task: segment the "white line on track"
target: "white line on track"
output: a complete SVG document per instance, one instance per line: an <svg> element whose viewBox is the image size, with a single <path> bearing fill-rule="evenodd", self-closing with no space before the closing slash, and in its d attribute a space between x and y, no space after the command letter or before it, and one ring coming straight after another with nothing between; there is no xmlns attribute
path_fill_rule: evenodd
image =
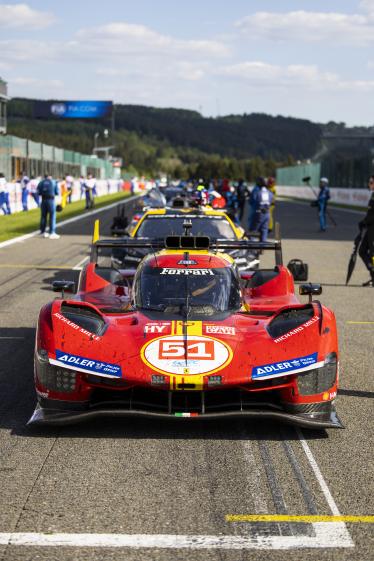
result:
<svg viewBox="0 0 374 561"><path fill-rule="evenodd" d="M314 473L323 493L333 515L340 516L340 512L325 481L317 463L308 444L307 443L300 429L296 428L297 434L310 465Z"/></svg>
<svg viewBox="0 0 374 561"><path fill-rule="evenodd" d="M89 260L89 258L90 257L86 256L76 264L73 268L73 270L82 270L82 267L85 262Z"/></svg>
<svg viewBox="0 0 374 561"><path fill-rule="evenodd" d="M243 430L241 435L242 439L241 441L244 459L249 469L247 473L251 475L251 481L255 481L255 491L251 492L253 501L256 513L267 514L268 512L268 508L265 496L262 490L260 482L261 482L261 478L258 466L255 459L253 451L253 440L249 442ZM252 484L251 486L251 491L252 491Z"/></svg>
<svg viewBox="0 0 374 561"><path fill-rule="evenodd" d="M145 549L149 548L170 549L237 549L280 550L314 548L346 548L355 546L354 545L343 523L328 523L322 522L313 524L315 536L274 536L252 535L244 536L222 535L218 536L210 535L179 535L157 534L75 534L57 533L53 534L33 533L0 533L0 545L20 546L79 547L83 548L92 547Z"/></svg>

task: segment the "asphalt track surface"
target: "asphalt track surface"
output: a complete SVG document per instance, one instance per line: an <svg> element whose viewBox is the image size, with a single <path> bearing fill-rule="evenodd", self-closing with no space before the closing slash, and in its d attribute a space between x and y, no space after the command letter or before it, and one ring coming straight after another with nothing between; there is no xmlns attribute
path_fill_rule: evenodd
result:
<svg viewBox="0 0 374 561"><path fill-rule="evenodd" d="M34 328L39 308L54 296L49 287L53 279L76 278L78 271L73 270L87 255L94 217L88 217L59 229L61 240L34 238L0 249L0 393L0 560L90 561L99 560L225 560L368 560L374 558L373 524L320 519L290 520L289 515L363 516L373 514L373 394L374 290L359 286L368 278L362 263L358 262L349 288L345 286L345 274L360 214L332 209L339 226L319 234L315 211L303 203L279 202L276 210L284 238L284 261L297 256L309 263L311 280L323 283L322 301L336 310L341 350L341 378L337 409L345 430L296 430L278 423L239 421L202 423L135 420L102 420L65 428L29 429L25 426L34 408L33 365ZM276 519L229 521L227 515L285 515L285 520ZM102 231L108 232L113 210L101 212Z"/></svg>

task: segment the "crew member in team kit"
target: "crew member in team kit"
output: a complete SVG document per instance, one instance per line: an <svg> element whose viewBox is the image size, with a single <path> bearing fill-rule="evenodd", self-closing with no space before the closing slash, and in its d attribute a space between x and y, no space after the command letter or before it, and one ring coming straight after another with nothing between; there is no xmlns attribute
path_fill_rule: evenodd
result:
<svg viewBox="0 0 374 561"><path fill-rule="evenodd" d="M330 198L329 183L328 179L325 177L320 178L320 190L317 199L317 203L319 211L320 231L322 232L326 231L326 217L327 205Z"/></svg>
<svg viewBox="0 0 374 561"><path fill-rule="evenodd" d="M38 207L40 206L39 197L37 188L38 188L39 181L32 175L31 174L30 180L28 184L28 189L31 196L34 200Z"/></svg>
<svg viewBox="0 0 374 561"><path fill-rule="evenodd" d="M85 208L88 209L92 209L94 206L94 197L96 190L96 181L92 174L89 173L85 182L84 183L86 201L86 205Z"/></svg>
<svg viewBox="0 0 374 561"><path fill-rule="evenodd" d="M273 199L273 194L269 190L265 183L261 188L256 191L253 202L255 206L254 230L260 233L260 242L266 242L267 240L269 227L270 213L270 207L272 203Z"/></svg>
<svg viewBox="0 0 374 561"><path fill-rule="evenodd" d="M257 177L255 184L250 193L249 200L248 226L248 230L251 231L255 229L257 205L258 195L262 187L266 186L265 179L262 177Z"/></svg>
<svg viewBox="0 0 374 561"><path fill-rule="evenodd" d="M61 237L55 232L56 228L56 211L55 198L59 193L57 183L52 180L51 176L46 174L43 180L38 184L38 193L41 198L41 220L40 224L41 236L52 239L58 239ZM49 234L46 230L48 216L49 218Z"/></svg>
<svg viewBox="0 0 374 561"><path fill-rule="evenodd" d="M29 193L28 186L30 180L26 172L22 172L22 176L20 180L21 190L22 210L24 211L28 211L28 197Z"/></svg>
<svg viewBox="0 0 374 561"><path fill-rule="evenodd" d="M0 210L6 215L11 213L10 205L9 200L9 193L8 186L7 182L3 173L0 173Z"/></svg>
<svg viewBox="0 0 374 561"><path fill-rule="evenodd" d="M365 229L365 232L359 248L359 254L368 270L370 274L370 280L363 285L366 286L374 286L374 175L371 175L369 179L368 185L371 192L371 196L366 216L359 224L360 228Z"/></svg>

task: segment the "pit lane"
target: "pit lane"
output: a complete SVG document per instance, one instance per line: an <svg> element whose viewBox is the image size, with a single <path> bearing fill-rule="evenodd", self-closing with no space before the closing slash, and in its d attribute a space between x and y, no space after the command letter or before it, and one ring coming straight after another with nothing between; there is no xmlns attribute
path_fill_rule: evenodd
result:
<svg viewBox="0 0 374 561"><path fill-rule="evenodd" d="M332 210L340 225L320 235L314 210L298 203L280 202L277 209L283 232L285 262L299 256L310 264L310 280L324 283L322 300L336 311L341 351L341 387L337 408L346 430L302 431L273 423L225 422L181 424L141 420L99 421L80 426L31 432L24 427L35 405L32 378L32 362L34 327L39 308L53 296L48 286L56 278L74 279L78 272L73 270L86 257L94 216L61 228L62 239L56 241L33 238L0 250L0 348L2 352L0 371L1 404L0 409L0 558L5 560L34 559L127 559L205 559L285 559L370 559L373 536L371 524L345 522L255 521L244 517L253 515L372 515L372 399L374 395L372 378L373 316L373 292L359 285L367 279L363 266L359 262L350 287L344 287L346 269L359 218L357 214ZM101 212L102 229L108 232L112 211ZM243 517L239 522L227 519L230 515ZM277 550L281 542L288 551ZM312 458L323 480L318 478ZM305 443L312 454L308 459Z"/></svg>

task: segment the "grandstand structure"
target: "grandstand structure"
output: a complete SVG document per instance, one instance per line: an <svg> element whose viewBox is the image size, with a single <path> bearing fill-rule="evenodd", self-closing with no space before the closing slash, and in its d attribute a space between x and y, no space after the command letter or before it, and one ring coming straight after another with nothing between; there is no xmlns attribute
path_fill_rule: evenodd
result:
<svg viewBox="0 0 374 561"><path fill-rule="evenodd" d="M32 175L36 177L46 174L50 174L57 179L69 174L75 177L86 176L89 172L99 179L106 179L114 177L113 166L111 162L97 157L93 155L87 155L72 151L17 137L10 135L0 136L0 170L9 179L17 179L24 171L28 176Z"/></svg>

